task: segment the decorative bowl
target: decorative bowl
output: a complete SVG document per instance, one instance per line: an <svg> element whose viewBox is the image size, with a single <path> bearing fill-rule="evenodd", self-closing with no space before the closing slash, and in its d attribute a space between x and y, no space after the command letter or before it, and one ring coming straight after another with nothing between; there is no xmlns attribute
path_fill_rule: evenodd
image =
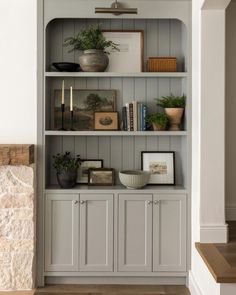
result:
<svg viewBox="0 0 236 295"><path fill-rule="evenodd" d="M80 70L80 65L76 63L64 62L59 62L57 63L52 63L52 64L58 71L63 72L75 72L79 70Z"/></svg>
<svg viewBox="0 0 236 295"><path fill-rule="evenodd" d="M146 171L138 170L124 170L119 172L119 178L122 184L128 188L129 189L136 189L144 187L149 181L150 177L150 172Z"/></svg>

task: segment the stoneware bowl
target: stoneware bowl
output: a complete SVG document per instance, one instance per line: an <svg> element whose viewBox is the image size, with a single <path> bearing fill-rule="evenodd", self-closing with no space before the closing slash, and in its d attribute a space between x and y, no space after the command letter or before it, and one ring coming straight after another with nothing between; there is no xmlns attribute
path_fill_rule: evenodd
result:
<svg viewBox="0 0 236 295"><path fill-rule="evenodd" d="M150 172L146 171L138 170L124 170L119 172L119 176L121 183L129 189L136 189L144 187L149 181L150 177Z"/></svg>

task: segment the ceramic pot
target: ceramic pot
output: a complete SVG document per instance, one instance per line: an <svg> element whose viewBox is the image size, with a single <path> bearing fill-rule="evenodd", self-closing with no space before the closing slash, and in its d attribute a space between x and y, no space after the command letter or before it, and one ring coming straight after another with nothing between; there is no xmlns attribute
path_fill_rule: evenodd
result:
<svg viewBox="0 0 236 295"><path fill-rule="evenodd" d="M121 183L129 189L138 189L143 187L149 182L150 176L150 172L146 171L138 170L124 170L119 172L119 178Z"/></svg>
<svg viewBox="0 0 236 295"><path fill-rule="evenodd" d="M165 112L169 119L170 126L169 130L172 131L180 131L180 125L181 123L184 110L184 108L165 108Z"/></svg>
<svg viewBox="0 0 236 295"><path fill-rule="evenodd" d="M89 49L91 50L85 50L83 56L82 54L79 58L79 62L80 66L84 72L104 72L106 69L108 65L109 61L109 59L106 53L105 53L101 50Z"/></svg>
<svg viewBox="0 0 236 295"><path fill-rule="evenodd" d="M57 175L57 179L59 184L61 188L65 188L66 189L74 187L76 183L77 175L77 170L73 170L69 171L64 171L59 173L58 171Z"/></svg>
<svg viewBox="0 0 236 295"><path fill-rule="evenodd" d="M165 131L166 130L166 126L164 126L164 127L160 125L157 123L152 123L153 129L155 131Z"/></svg>

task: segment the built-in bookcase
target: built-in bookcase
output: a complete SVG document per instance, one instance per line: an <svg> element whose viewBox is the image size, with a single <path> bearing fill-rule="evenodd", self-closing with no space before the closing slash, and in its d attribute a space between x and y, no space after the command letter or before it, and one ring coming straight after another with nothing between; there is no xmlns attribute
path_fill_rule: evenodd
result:
<svg viewBox="0 0 236 295"><path fill-rule="evenodd" d="M147 107L147 113L152 113L161 110L156 105L155 99L171 93L178 95L187 94L189 73L188 72L187 43L187 33L185 25L179 20L175 19L55 19L48 24L46 31L45 82L45 141L46 149L45 160L45 184L47 188L57 183L55 173L52 164L52 156L58 152L70 151L74 155L78 154L85 159L103 159L105 167L110 167L116 169L116 183L119 184L118 171L124 169L141 169L141 151L176 151L176 185L187 188L187 152L188 136L190 97L187 98L187 106L181 132L128 132L123 131L103 132L82 132L60 131L52 130L53 95L56 89L60 89L64 79L67 90L71 85L75 89L116 89L116 107L120 118L123 105L134 100L145 103ZM106 30L144 30L144 70L146 70L146 61L149 56L177 56L177 72L171 73L151 73L147 72L137 73L84 73L80 72L72 73L62 73L53 71L51 64L58 61L78 62L79 52L68 53L68 48L63 46L63 42L66 37L73 36L83 27L99 24Z"/></svg>

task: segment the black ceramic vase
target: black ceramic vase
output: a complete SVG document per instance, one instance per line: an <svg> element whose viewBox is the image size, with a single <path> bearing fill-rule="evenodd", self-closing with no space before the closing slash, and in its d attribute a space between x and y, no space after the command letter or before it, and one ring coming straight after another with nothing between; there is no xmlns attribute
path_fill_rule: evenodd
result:
<svg viewBox="0 0 236 295"><path fill-rule="evenodd" d="M69 171L57 172L57 179L59 184L61 188L70 189L68 188L73 188L75 186L77 177L77 170L71 170Z"/></svg>

